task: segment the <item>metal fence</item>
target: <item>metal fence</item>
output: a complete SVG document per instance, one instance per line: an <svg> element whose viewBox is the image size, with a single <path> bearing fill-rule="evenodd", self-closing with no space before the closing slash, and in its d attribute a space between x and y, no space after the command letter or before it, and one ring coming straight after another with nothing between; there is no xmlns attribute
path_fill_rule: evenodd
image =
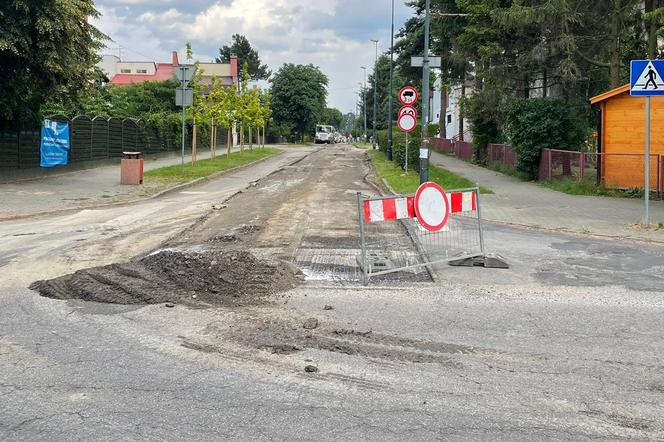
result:
<svg viewBox="0 0 664 442"><path fill-rule="evenodd" d="M373 219L367 216L367 208L372 205L380 205L389 200L405 200L404 204L412 204L413 195L378 197L369 197L358 193L358 208L360 223L360 233L361 253L356 259L366 281L373 277L390 274L395 279L415 276L426 272L426 266L433 264L473 258L485 256L479 193L479 188L472 188L448 191L448 199L453 194L463 194L464 203L461 209L450 215L447 225L440 232L433 232L425 229L416 218L406 217L396 220L388 217Z"/></svg>
<svg viewBox="0 0 664 442"><path fill-rule="evenodd" d="M77 116L71 119L58 115L48 116L50 120L70 123L70 142L69 163L76 163L122 157L122 151L139 151L150 154L181 150L181 130L179 124L172 127L153 124L144 120L129 118L116 118ZM0 132L0 169L27 169L40 167L40 130L31 131ZM199 148L209 149L210 145L209 128L200 124L197 144ZM225 146L227 141L226 129L217 130L217 146ZM187 136L184 149L191 151L191 137ZM190 124L186 132L191 133Z"/></svg>
<svg viewBox="0 0 664 442"><path fill-rule="evenodd" d="M551 149L543 149L540 159L539 179L543 181L551 181L567 179L579 181L584 181L612 188L623 189L644 188L645 154L617 153L595 153L568 151ZM660 196L664 196L664 155L652 154L650 158L650 188Z"/></svg>
<svg viewBox="0 0 664 442"><path fill-rule="evenodd" d="M498 164L503 166L508 169L512 170L516 168L517 162L517 155L515 150L512 145L506 144L500 144L490 143L488 146L488 150L487 155L489 164Z"/></svg>

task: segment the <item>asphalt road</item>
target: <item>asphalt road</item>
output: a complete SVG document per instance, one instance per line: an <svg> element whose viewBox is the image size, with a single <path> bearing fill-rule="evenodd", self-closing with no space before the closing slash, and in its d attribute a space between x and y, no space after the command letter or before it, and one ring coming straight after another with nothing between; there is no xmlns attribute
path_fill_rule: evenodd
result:
<svg viewBox="0 0 664 442"><path fill-rule="evenodd" d="M208 439L250 440L565 440L664 440L664 302L662 294L663 247L491 225L487 230L488 246L506 257L513 266L510 270L437 267L437 283L391 282L369 286L315 278L266 304L240 309L202 309L124 306L46 299L24 288L34 279L54 276L83 267L117 261L180 238L187 226L186 237L196 238L198 231L230 228L235 213L240 223L253 218L266 229L255 236L249 248L256 249L265 240L266 252L279 246L297 258L300 249L328 243L307 219L341 219L339 201L355 198L352 191L342 198L337 189L368 189L360 179L368 172L362 152L332 146L274 174L229 201L226 209L210 212L210 208L257 178L282 168L309 152L289 153L255 171L247 170L186 193L139 205L0 224L3 247L0 258L0 438L4 440L185 440ZM275 203L262 209L300 227L280 233L248 204L267 189ZM304 319L318 318L316 330L302 331ZM337 235L341 242L353 229L346 226ZM318 373L304 373L307 364L318 367ZM232 212L235 203L245 208L247 213ZM347 225L357 221L349 214Z"/></svg>

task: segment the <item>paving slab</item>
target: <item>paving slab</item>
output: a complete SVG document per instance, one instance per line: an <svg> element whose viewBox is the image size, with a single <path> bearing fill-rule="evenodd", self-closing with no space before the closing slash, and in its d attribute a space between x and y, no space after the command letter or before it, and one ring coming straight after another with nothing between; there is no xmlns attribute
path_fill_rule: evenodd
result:
<svg viewBox="0 0 664 442"><path fill-rule="evenodd" d="M664 242L664 229L647 229L639 225L643 215L643 200L637 199L570 195L545 188L531 182L524 182L504 174L471 164L454 157L438 153L432 153L431 163L451 171L491 189L495 194L482 195L482 212L483 218L490 221L580 233L640 240ZM656 224L664 221L664 201L651 201L651 221Z"/></svg>
<svg viewBox="0 0 664 442"><path fill-rule="evenodd" d="M60 210L95 207L117 203L125 203L147 198L173 186L162 181L146 179L142 186L120 185L120 167L118 159L118 164L71 172L34 179L16 181L9 183L0 184L0 220L48 213ZM145 155L145 171L180 164L182 158L176 155L161 157ZM209 159L209 152L203 152L198 155L199 160ZM191 162L191 155L186 155L185 162Z"/></svg>

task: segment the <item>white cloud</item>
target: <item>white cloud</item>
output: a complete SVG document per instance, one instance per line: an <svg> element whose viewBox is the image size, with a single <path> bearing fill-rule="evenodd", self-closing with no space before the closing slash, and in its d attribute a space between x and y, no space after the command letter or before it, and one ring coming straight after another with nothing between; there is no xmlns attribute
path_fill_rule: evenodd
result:
<svg viewBox="0 0 664 442"><path fill-rule="evenodd" d="M99 8L104 15L98 24L101 29L122 45L143 54L151 54L157 61L169 59L168 54L171 50L182 49L186 41L191 41L200 59L212 59L217 53L218 48L229 43L234 33L245 35L259 52L263 60L275 71L284 63L311 63L319 66L330 78L329 105L346 112L354 110L359 81L363 81L363 73L359 66L373 66L374 47L369 38L379 38L383 43L389 40L389 0L367 0L361 3L347 0L221 0L184 4L169 2L168 9L147 6L155 0L98 0L97 4L122 2L125 6ZM397 22L397 29L408 11L403 5L398 5L401 17ZM381 51L387 47L381 44Z"/></svg>

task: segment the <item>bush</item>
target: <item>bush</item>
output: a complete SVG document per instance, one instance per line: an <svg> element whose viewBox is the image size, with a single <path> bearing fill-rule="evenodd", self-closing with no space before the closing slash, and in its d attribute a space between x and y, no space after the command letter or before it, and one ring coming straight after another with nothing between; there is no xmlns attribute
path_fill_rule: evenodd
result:
<svg viewBox="0 0 664 442"><path fill-rule="evenodd" d="M579 150L584 138L584 132L583 128L568 106L562 99L537 98L535 99L522 99L511 104L507 109L507 133L518 154L517 170L524 173L531 179L537 179L541 150L545 148L552 148L566 150Z"/></svg>
<svg viewBox="0 0 664 442"><path fill-rule="evenodd" d="M493 143L498 141L502 124L502 115L500 111L501 103L501 96L499 92L492 90L481 90L464 99L462 105L463 115L469 119L474 148L474 161L481 164L485 164L487 159L488 144Z"/></svg>

